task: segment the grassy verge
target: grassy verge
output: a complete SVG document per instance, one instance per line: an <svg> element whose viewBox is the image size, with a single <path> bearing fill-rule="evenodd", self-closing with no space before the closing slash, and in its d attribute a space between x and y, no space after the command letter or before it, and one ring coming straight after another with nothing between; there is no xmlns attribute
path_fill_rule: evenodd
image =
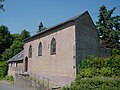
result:
<svg viewBox="0 0 120 90"><path fill-rule="evenodd" d="M14 83L14 78L11 76L6 76L4 77L0 77L0 81L3 82L3 81L10 84Z"/></svg>

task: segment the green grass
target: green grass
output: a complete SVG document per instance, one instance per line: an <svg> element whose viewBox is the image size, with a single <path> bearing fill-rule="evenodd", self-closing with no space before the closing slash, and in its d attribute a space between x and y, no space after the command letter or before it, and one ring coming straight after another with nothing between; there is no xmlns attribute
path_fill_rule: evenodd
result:
<svg viewBox="0 0 120 90"><path fill-rule="evenodd" d="M14 78L11 76L6 76L4 77L0 77L0 81L9 81L7 82L13 83L14 82Z"/></svg>
<svg viewBox="0 0 120 90"><path fill-rule="evenodd" d="M14 78L11 76L6 76L5 79L6 80L10 82L14 82Z"/></svg>

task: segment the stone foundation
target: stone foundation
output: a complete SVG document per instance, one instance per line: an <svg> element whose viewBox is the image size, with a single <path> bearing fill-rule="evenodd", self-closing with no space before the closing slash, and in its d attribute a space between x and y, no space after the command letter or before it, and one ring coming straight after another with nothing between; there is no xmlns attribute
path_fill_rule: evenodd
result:
<svg viewBox="0 0 120 90"><path fill-rule="evenodd" d="M50 86L46 86L42 83L40 82L42 81L39 81L36 79L29 76L29 74L23 74L25 73L21 74L16 73L15 76L15 84L19 86L26 87L36 88L38 90L52 90L48 87Z"/></svg>

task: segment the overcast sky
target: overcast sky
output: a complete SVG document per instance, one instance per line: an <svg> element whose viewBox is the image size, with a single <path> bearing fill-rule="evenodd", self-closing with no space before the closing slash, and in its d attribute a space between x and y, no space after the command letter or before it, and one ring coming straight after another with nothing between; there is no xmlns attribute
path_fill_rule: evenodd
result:
<svg viewBox="0 0 120 90"><path fill-rule="evenodd" d="M99 9L99 8L103 3L108 9L112 9L113 7L117 7L114 13L116 15L120 15L120 0L5 0L4 4L5 12L0 11L0 25L6 25L11 33L21 33L22 30L25 29L29 31L32 35L37 33L38 27L38 26L40 22L43 22L43 25L49 28L50 27L66 20L72 17L80 14L87 10L88 10L94 22L98 21L97 20L98 13Z"/></svg>

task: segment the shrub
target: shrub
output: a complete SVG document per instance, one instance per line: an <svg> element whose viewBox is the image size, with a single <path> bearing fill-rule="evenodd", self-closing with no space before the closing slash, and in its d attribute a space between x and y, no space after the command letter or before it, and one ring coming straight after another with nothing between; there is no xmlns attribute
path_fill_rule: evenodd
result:
<svg viewBox="0 0 120 90"><path fill-rule="evenodd" d="M116 78L116 79L111 78L97 77L98 78L94 77L92 78L84 78L80 80L79 79L79 83L73 82L75 83L72 83L70 87L66 86L67 87L62 88L62 90L119 90L120 86L120 79Z"/></svg>
<svg viewBox="0 0 120 90"><path fill-rule="evenodd" d="M83 78L86 77L90 77L91 78L93 76L94 72L95 71L91 68L84 68L80 70L80 74Z"/></svg>
<svg viewBox="0 0 120 90"><path fill-rule="evenodd" d="M77 77L75 81L71 83L70 87L67 86L61 89L66 90L119 90L120 86L120 55L115 55L113 56L112 56L108 58L101 58L90 56L84 59L79 66L78 71Z"/></svg>
<svg viewBox="0 0 120 90"><path fill-rule="evenodd" d="M112 55L120 55L120 50L116 49L118 48L113 48L111 52Z"/></svg>
<svg viewBox="0 0 120 90"><path fill-rule="evenodd" d="M110 58L111 64L110 69L111 67L112 73L113 75L118 76L120 77L120 55L115 55L117 56L113 56Z"/></svg>
<svg viewBox="0 0 120 90"><path fill-rule="evenodd" d="M90 68L94 66L94 62L92 62L96 59L92 56L90 56L88 57L83 60L82 61L79 66L79 68L82 68L80 69L85 68Z"/></svg>
<svg viewBox="0 0 120 90"><path fill-rule="evenodd" d="M111 76L112 74L112 72L110 68L107 68L103 67L102 69L101 67L100 74L103 76Z"/></svg>
<svg viewBox="0 0 120 90"><path fill-rule="evenodd" d="M13 76L7 76L4 78L8 81L13 82L14 80Z"/></svg>
<svg viewBox="0 0 120 90"><path fill-rule="evenodd" d="M116 76L120 76L120 55L115 55L117 56L112 56L108 58L101 58L90 56L86 58L83 60L82 61L80 65L78 70L78 74L81 74L81 76L86 77L87 77L91 76L89 77L102 75L105 76L110 76L115 75ZM92 76L89 75L92 74Z"/></svg>
<svg viewBox="0 0 120 90"><path fill-rule="evenodd" d="M101 69L103 67L107 67L108 65L109 60L110 62L109 58L101 58L90 56L82 60L81 64L80 64L79 68L92 68L90 67Z"/></svg>
<svg viewBox="0 0 120 90"><path fill-rule="evenodd" d="M8 66L7 62L0 62L0 77L5 77L7 74Z"/></svg>

